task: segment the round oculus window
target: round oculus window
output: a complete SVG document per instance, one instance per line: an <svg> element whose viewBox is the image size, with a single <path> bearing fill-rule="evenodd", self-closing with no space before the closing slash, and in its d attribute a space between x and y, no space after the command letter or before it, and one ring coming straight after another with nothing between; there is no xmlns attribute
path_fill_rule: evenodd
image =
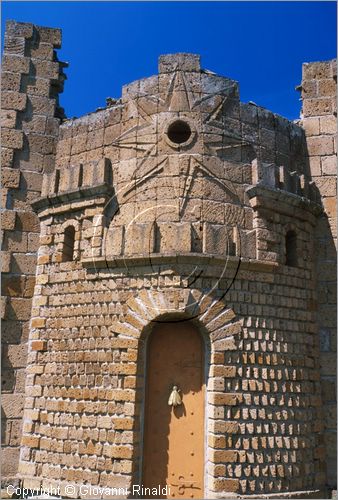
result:
<svg viewBox="0 0 338 500"><path fill-rule="evenodd" d="M178 145L186 143L190 139L192 132L190 127L188 123L182 120L176 120L169 125L167 132L167 136L169 140L173 143Z"/></svg>

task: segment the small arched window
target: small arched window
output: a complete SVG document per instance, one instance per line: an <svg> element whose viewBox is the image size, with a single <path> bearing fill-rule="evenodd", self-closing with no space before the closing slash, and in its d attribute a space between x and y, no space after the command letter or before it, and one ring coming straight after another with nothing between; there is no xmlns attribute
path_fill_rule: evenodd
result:
<svg viewBox="0 0 338 500"><path fill-rule="evenodd" d="M295 231L291 230L287 232L285 239L285 244L286 258L285 263L287 266L296 267L297 265L297 237Z"/></svg>
<svg viewBox="0 0 338 500"><path fill-rule="evenodd" d="M74 251L75 237L75 230L74 226L68 226L65 230L62 257L62 261L64 262L73 260Z"/></svg>

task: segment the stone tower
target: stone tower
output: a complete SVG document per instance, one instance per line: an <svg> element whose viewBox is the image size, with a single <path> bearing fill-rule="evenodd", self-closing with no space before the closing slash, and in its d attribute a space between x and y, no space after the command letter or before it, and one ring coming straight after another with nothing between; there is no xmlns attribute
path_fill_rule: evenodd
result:
<svg viewBox="0 0 338 500"><path fill-rule="evenodd" d="M319 329L320 345L321 382L324 416L324 444L327 455L327 484L332 488L336 488L337 458L336 415L336 364L337 360L336 349L336 320L337 308L336 293L337 287L336 274L337 220L336 215L337 209L336 176L336 137L337 97L336 93L337 81L336 61L303 64L303 80L300 89L302 93L303 106L301 123L306 135L310 171L319 193L323 208L322 216L318 219L315 231L315 261L317 280L317 290L316 317Z"/></svg>
<svg viewBox="0 0 338 500"><path fill-rule="evenodd" d="M65 64L58 61L55 49L59 48L61 43L61 30L39 27L24 23L9 21L6 26L2 66L1 119L2 222L3 238L1 257L2 267L2 459L2 477L14 484L16 480L22 424L28 336L36 269L36 253L39 246L39 221L31 206L31 202L40 196L43 172L54 170L55 153L60 120L63 116L63 112L58 103L58 94L62 91L64 78L63 69Z"/></svg>
<svg viewBox="0 0 338 500"><path fill-rule="evenodd" d="M50 167L45 169L41 193L31 204L41 223L33 303L30 315L24 413L19 472L25 488L58 487L64 497L85 497L90 487L97 488L99 498L109 494L108 488L122 488L112 496L139 496L136 487L170 486L170 498L201 498L266 496L321 497L334 485L330 447L331 419L323 420L323 402L331 409L333 373L319 363L333 352L332 316L323 321L318 313L334 302L321 299L320 286L332 292L331 273L321 274L323 265L330 269L336 258L331 251L332 171L327 172L334 152L333 138L334 62L304 66L302 123L295 124L261 107L240 102L237 82L203 70L196 54L174 54L159 57L159 74L124 86L120 100L109 102L109 107L56 126ZM28 144L18 144L20 162L11 169L23 176ZM31 26L11 23L8 28L17 36ZM12 226L9 236L22 240L25 232ZM32 44L33 34L47 29L33 27L25 43ZM15 136L23 123L13 122ZM13 322L13 310L6 307L5 312ZM15 252L7 243L6 251Z"/></svg>

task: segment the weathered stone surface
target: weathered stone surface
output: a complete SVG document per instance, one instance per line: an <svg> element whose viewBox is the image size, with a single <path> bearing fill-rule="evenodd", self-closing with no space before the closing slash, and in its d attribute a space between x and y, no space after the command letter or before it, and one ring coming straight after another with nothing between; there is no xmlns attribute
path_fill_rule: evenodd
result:
<svg viewBox="0 0 338 500"><path fill-rule="evenodd" d="M3 110L11 110L22 111L26 108L27 98L26 94L13 91L3 91L1 95L1 106Z"/></svg>
<svg viewBox="0 0 338 500"><path fill-rule="evenodd" d="M23 145L23 135L22 131L17 130L13 130L4 128L2 131L2 145L5 147L15 149L21 149Z"/></svg>
<svg viewBox="0 0 338 500"><path fill-rule="evenodd" d="M196 72L200 70L200 57L195 54L187 54L184 53L180 54L171 54L159 57L159 73L170 73L178 69L182 71L196 71Z"/></svg>
<svg viewBox="0 0 338 500"><path fill-rule="evenodd" d="M20 171L16 169L6 168L2 168L1 174L2 178L2 186L6 188L17 188L19 187L20 179Z"/></svg>
<svg viewBox="0 0 338 500"><path fill-rule="evenodd" d="M16 214L16 229L25 232L33 232L38 233L40 228L39 220L36 214L29 212L17 211ZM40 181L37 178L38 186Z"/></svg>
<svg viewBox="0 0 338 500"><path fill-rule="evenodd" d="M326 272L328 255L330 254L329 247L333 247L336 242L336 174L337 164L335 150L336 118L335 106L333 104L336 100L336 65L334 60L303 65L303 81L316 81L317 87L317 99L312 100L303 95L304 128L308 139L310 159L309 160L311 173L315 178L316 186L319 191L326 214L329 222L323 225L318 222L316 230L317 237L321 238L320 248L325 248L326 252L317 252L315 265L321 285L318 294L320 298L317 314L317 319L319 327L321 353L320 355L322 395L324 401L333 401L332 387L326 377L336 377L336 366L333 362L337 355L332 352L331 335L331 327L336 324L336 317L334 312L329 309L329 304L332 299L336 304L336 298L330 298L330 287L332 283L336 288L336 280L331 273ZM330 456L330 445L326 444L327 476L328 484L334 485L336 480L332 478L336 475L336 459ZM333 435L331 430L332 422L332 414L330 410L330 405L326 405L323 414L324 439L326 443ZM309 120L308 115L312 116L311 120L319 120L319 127L316 131L316 137L310 137L313 131L308 129ZM331 272L335 266L336 260L336 253L334 249L332 256Z"/></svg>
<svg viewBox="0 0 338 500"><path fill-rule="evenodd" d="M2 407L4 414L5 418L19 418L23 415L24 399L24 394L2 394Z"/></svg>
<svg viewBox="0 0 338 500"><path fill-rule="evenodd" d="M5 53L2 60L2 71L8 71L14 73L25 74L29 74L29 69L30 61L28 57L22 57L21 55L7 54Z"/></svg>
<svg viewBox="0 0 338 500"><path fill-rule="evenodd" d="M333 137L310 137L307 142L309 155L312 156L330 155L333 154Z"/></svg>
<svg viewBox="0 0 338 500"><path fill-rule="evenodd" d="M2 251L1 254L1 272L4 273L8 273L10 270L10 264L11 256L10 252L6 252Z"/></svg>
<svg viewBox="0 0 338 500"><path fill-rule="evenodd" d="M2 223L2 229L9 230L14 230L15 226L16 217L16 213L15 211L5 210L2 213L1 221Z"/></svg>
<svg viewBox="0 0 338 500"><path fill-rule="evenodd" d="M330 115L334 112L332 100L329 98L324 99L308 99L304 101L303 106L303 111L306 116L317 116Z"/></svg>
<svg viewBox="0 0 338 500"><path fill-rule="evenodd" d="M8 477L15 476L18 469L18 464L20 451L19 447L7 447L2 450L2 478Z"/></svg>
<svg viewBox="0 0 338 500"><path fill-rule="evenodd" d="M332 63L331 61L320 61L322 62L306 63L303 64L303 81L314 79L319 80L332 77L333 76Z"/></svg>
<svg viewBox="0 0 338 500"><path fill-rule="evenodd" d="M336 158L335 154L330 156L323 156L321 159L322 174L325 175L335 176L336 174Z"/></svg>
<svg viewBox="0 0 338 500"><path fill-rule="evenodd" d="M8 168L12 167L14 152L14 150L9 148L6 148L2 147L1 150L1 162L2 168Z"/></svg>
<svg viewBox="0 0 338 500"><path fill-rule="evenodd" d="M142 460L142 415L146 341L158 319L193 319L207 343L206 407L208 478L204 493L224 497L232 494L266 496L325 487L324 460L331 482L333 455L328 431L334 431L335 312L333 239L335 214L334 143L335 120L333 114L334 66L331 61L304 66L302 127L257 106L239 103L238 83L200 69L199 56L188 54L163 55L159 63L160 74L125 86L120 101L109 100L107 109L61 123L56 94L63 84L62 65L55 60L54 49L60 45L60 31L10 22L5 44L3 110L4 134L4 221L3 338L5 451L19 448L22 412L25 405L20 474L27 476L27 484L73 484L130 485L139 474L138 465ZM189 400L184 392L186 417L190 416ZM35 197L34 207L41 221L33 213L30 205Z"/></svg>
<svg viewBox="0 0 338 500"><path fill-rule="evenodd" d="M16 125L17 114L16 111L12 110L3 110L5 109L1 110L1 127L5 127L10 129L14 129ZM12 132L17 132L14 130L12 130ZM2 142L2 147L4 147L4 145Z"/></svg>
<svg viewBox="0 0 338 500"><path fill-rule="evenodd" d="M59 119L53 122L56 106L57 94L61 90L63 78L61 65L55 61L54 48L60 44L60 30L47 30L28 24L9 21L6 26L2 72L2 109L1 113L2 139L1 161L2 167L2 206L4 210L2 216L3 241L2 246L2 270L4 274L2 282L2 302L4 317L2 325L2 365L4 369L2 406L3 410L2 420L6 429L5 447L2 451L2 479L13 483L18 467L25 385L25 371L27 364L27 343L29 331L29 322L31 314L31 300L35 282L37 241L39 229L39 222L30 205L31 201L40 195L43 167L47 170L53 166L54 141L57 134ZM41 134L42 138L40 142L33 135ZM38 148L47 157L33 151ZM34 387L34 398L38 395L39 390ZM28 464L33 474L32 466Z"/></svg>
<svg viewBox="0 0 338 500"><path fill-rule="evenodd" d="M33 275L34 277L36 265L36 255L32 254L28 255L24 253L16 253L15 250L12 256L12 271L15 273L22 273L26 275ZM27 243L27 251L28 249L28 241Z"/></svg>
<svg viewBox="0 0 338 500"><path fill-rule="evenodd" d="M318 188L323 197L335 197L337 192L337 185L335 177L331 176L326 176L328 177L320 177L316 178L316 185Z"/></svg>

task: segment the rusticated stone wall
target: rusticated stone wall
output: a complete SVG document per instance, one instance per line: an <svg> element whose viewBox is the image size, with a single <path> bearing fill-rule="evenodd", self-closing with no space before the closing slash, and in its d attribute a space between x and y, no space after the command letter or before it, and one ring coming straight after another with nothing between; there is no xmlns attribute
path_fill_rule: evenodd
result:
<svg viewBox="0 0 338 500"><path fill-rule="evenodd" d="M150 321L166 312L190 316L199 315L198 325L205 329L210 339L211 353L208 363L208 483L204 486L208 499L221 492L246 494L312 490L324 484L318 433L321 424L316 331L313 314L307 307L314 294L309 273L263 262L244 262L234 285L224 300L223 295L234 275L238 260L233 258L224 271L224 262L208 267L208 272L189 287L189 276L197 264L154 262L151 269L146 260L132 267L132 276L126 276L124 267L88 273L79 263L55 264L41 268L35 301L40 304L40 319L34 320L28 366L27 401L20 471L26 487L52 486L74 484L74 497L80 496L80 484L128 488L138 482L140 454L140 417L144 381L143 363L145 331Z"/></svg>
<svg viewBox="0 0 338 500"><path fill-rule="evenodd" d="M6 27L1 80L2 90L1 96L2 158L2 224L3 236L1 260L2 264L2 431L2 478L4 482L16 482L15 476L17 471L19 456L24 400L25 371L27 359L27 345L32 298L34 288L36 267L36 253L39 246L39 221L31 206L31 202L40 196L43 172L50 171L54 168L55 153L60 117L64 115L58 104L58 94L62 89L64 77L62 70L64 65L58 61L54 49L61 46L61 33L59 29L41 28L28 24L9 21Z"/></svg>
<svg viewBox="0 0 338 500"><path fill-rule="evenodd" d="M315 250L317 273L317 288L318 294L317 317L320 338L321 386L324 408L324 444L326 448L328 485L336 490L337 453L336 440L336 406L337 326L336 322L337 308L336 253L337 231L337 191L336 187L337 173L336 148L337 96L337 73L336 60L303 64L303 75L301 87L303 103L302 114L302 124L306 134L310 171L319 193L324 209L323 216L318 219L315 236Z"/></svg>
<svg viewBox="0 0 338 500"><path fill-rule="evenodd" d="M10 21L7 26L3 70L3 230L3 313L5 320L3 342L4 429L3 472L6 482L22 481L26 487L60 486L64 496L84 497L81 484L127 488L141 481L142 431L145 341L156 318L191 318L207 339L207 436L205 493L206 497L280 495L296 497L323 497L335 484L332 446L334 323L333 267L336 263L332 243L335 233L333 205L334 106L335 62L304 64L302 89L303 119L298 125L258 106L240 103L237 82L201 69L198 55L180 53L159 58L159 74L124 86L121 99L109 101L107 108L60 124L62 116L57 97L65 77L53 49L60 46L60 31ZM15 479L24 407L19 474ZM64 487L69 483L75 486L71 495Z"/></svg>
<svg viewBox="0 0 338 500"><path fill-rule="evenodd" d="M319 340L314 307L316 299L313 240L314 229L323 210L310 174L304 132L299 126L257 106L240 103L236 82L201 70L198 55L179 54L160 57L159 75L125 86L121 98L106 109L61 124L55 171L45 175L41 199L33 203L41 221L41 244L38 256L37 277L32 314L20 472L27 487L74 484L74 496L81 495L81 483L126 488L140 480L142 414L145 374L143 370L144 342L154 319L172 314L195 319L197 326L205 332L210 346L207 382L207 412L209 438L207 447L205 496L212 497L228 494L255 495L283 493L296 496L325 494L325 455L321 433L322 411L319 376ZM72 260L65 262L66 232L72 226L74 233ZM291 263L287 241L290 232L296 236L296 249ZM185 139L171 133L176 126Z"/></svg>

